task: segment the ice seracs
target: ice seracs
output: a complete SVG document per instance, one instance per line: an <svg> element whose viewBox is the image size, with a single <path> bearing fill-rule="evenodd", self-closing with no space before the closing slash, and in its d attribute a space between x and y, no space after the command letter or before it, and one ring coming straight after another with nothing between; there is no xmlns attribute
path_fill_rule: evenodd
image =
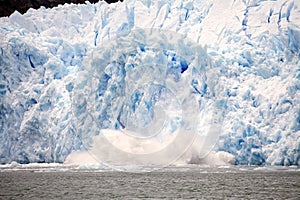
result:
<svg viewBox="0 0 300 200"><path fill-rule="evenodd" d="M194 80L190 87L202 98L197 109L209 111L210 98L217 94L220 98L216 105L224 111L223 129L213 150L227 152L234 156L236 164L300 165L299 151L300 137L300 71L299 67L300 49L300 4L299 0L275 1L222 1L214 0L208 1L194 0L186 1L176 0L168 1L127 0L113 4L102 2L95 4L86 3L81 5L67 4L51 9L41 8L37 10L31 9L23 15L17 12L0 20L0 163L16 161L20 163L37 162L63 162L72 151L89 149L92 137L98 134L100 128L120 130L126 117L113 115L112 108L122 110L110 105L126 85L126 70L134 69L135 65L141 65L143 61L155 60L156 64L149 72L154 80L157 74L163 74L163 66L168 65L169 78L179 80L187 74L187 60L192 60L184 52L184 48L177 48L170 51L166 41L160 41L155 48L164 49L166 53L155 57L145 44L141 43L135 55L125 55L127 62L121 62L123 57L114 57L114 62L92 56L96 49L100 49L116 39L128 36L134 30L143 29L172 31L204 47L206 52L198 61L204 66L197 66L200 72L193 72ZM206 59L210 59L218 77L218 83L204 76L206 72ZM150 97L140 113L146 119L154 119L151 113L143 114L155 101ZM105 70L104 76L90 76L91 70L95 70L97 63L101 65L98 70ZM141 100L137 89L137 94L132 96L133 105L140 105ZM117 48L125 50L131 43ZM90 112L95 110L100 113L97 117ZM88 102L87 96L96 98ZM91 87L88 87L90 83L99 83ZM205 123L200 123L202 128L205 129ZM94 66L90 61L95 58ZM120 51L114 55L121 56ZM175 117L172 123L176 124Z"/></svg>

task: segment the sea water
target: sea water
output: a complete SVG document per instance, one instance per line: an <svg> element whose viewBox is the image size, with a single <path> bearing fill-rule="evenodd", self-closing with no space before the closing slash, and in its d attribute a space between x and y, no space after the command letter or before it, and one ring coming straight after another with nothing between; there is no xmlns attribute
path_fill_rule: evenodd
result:
<svg viewBox="0 0 300 200"><path fill-rule="evenodd" d="M2 170L0 174L0 199L109 199L113 198L122 199L159 199L163 198L172 199L276 199L300 199L300 176L299 169L285 169L251 168L223 167L225 168L195 167L170 167L154 171L139 173L119 171L89 170L48 169L7 170Z"/></svg>

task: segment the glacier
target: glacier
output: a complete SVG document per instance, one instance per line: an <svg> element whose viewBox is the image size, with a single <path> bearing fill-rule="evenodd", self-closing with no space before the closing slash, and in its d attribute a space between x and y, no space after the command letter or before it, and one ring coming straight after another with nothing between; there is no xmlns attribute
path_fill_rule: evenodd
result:
<svg viewBox="0 0 300 200"><path fill-rule="evenodd" d="M208 147L216 152L226 152L232 155L237 165L300 165L300 1L296 0L275 1L259 0L208 0L161 0L157 1L143 0L126 0L111 5L101 1L95 4L66 4L50 9L30 9L23 15L17 12L8 17L0 17L0 163L64 162L72 152L85 151L91 148L92 138L98 135L103 130L124 130L142 132L144 137L150 136L163 128L166 135L171 135L186 122L190 122L185 129L209 130L208 124L212 122L206 117L217 110L221 115L214 119L220 120L218 133L214 134L203 133L212 139Z"/></svg>

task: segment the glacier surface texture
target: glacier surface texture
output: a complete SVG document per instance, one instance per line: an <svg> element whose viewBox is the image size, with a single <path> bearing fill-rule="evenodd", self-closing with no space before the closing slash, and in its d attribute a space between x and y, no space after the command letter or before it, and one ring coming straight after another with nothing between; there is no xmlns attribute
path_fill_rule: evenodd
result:
<svg viewBox="0 0 300 200"><path fill-rule="evenodd" d="M17 12L8 17L0 17L0 163L9 163L15 161L20 163L41 162L64 162L67 156L74 151L87 150L92 139L102 129L120 130L128 128L133 130L143 128L145 136L151 135L153 130L159 131L162 124L150 122L166 116L156 116L157 110L163 108L169 120L164 127L172 135L172 128L181 126L182 120L176 110L189 111L191 103L184 108L180 101L188 102L187 95L197 99L195 110L205 119L204 113L209 113L212 106L212 99L218 97L215 106L222 110L222 126L214 147L215 152L223 151L233 155L236 164L271 165L300 165L300 0L283 0L274 1L262 0L161 0L157 1L143 0L126 0L113 4L102 2L94 4L87 3L81 5L67 4L50 9L42 8L37 10L31 9L23 15ZM153 39L144 34L158 30L165 31L182 36L182 38ZM206 125L200 121L195 125L200 129L205 129ZM183 92L182 97L173 91L177 89ZM178 44L181 39L187 39L192 41ZM209 75L209 71L214 71L214 79Z"/></svg>

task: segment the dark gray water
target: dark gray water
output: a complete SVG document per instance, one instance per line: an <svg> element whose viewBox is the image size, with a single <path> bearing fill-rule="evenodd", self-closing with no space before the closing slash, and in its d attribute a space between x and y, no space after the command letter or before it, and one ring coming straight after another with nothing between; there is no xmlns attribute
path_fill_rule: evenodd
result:
<svg viewBox="0 0 300 200"><path fill-rule="evenodd" d="M131 199L142 198L159 199L163 198L174 199L190 199L192 198L205 199L300 199L300 175L299 171L265 171L245 170L247 171L222 169L210 170L201 170L168 170L145 173L111 172L101 172L93 171L85 172L81 171L65 172L60 172L54 171L50 172L36 171L2 171L0 174L0 199L109 199L113 198L124 199Z"/></svg>

